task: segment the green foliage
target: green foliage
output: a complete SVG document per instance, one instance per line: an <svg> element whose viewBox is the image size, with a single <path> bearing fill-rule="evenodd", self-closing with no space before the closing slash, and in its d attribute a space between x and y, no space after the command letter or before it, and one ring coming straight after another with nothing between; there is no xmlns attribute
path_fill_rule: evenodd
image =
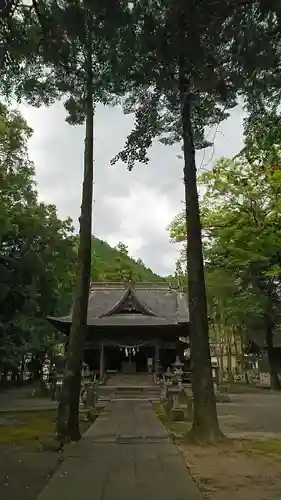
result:
<svg viewBox="0 0 281 500"><path fill-rule="evenodd" d="M114 0L108 5L103 2L86 2L46 0L42 1L34 0L28 5L14 0L14 7L5 17L4 39L5 65L1 75L0 86L0 93L9 99L13 97L20 101L24 100L33 105L38 106L42 104L48 105L59 99L63 100L67 113L67 121L71 124L81 124L85 122L86 110L87 53L89 42L92 58L92 70L93 74L91 90L94 102L101 102L107 104L115 102L114 95L122 95L127 88L127 83L120 72L117 54L117 45L122 50L122 42L120 36L127 26L129 9L126 1ZM89 37L89 20L91 18L91 36Z"/></svg>
<svg viewBox="0 0 281 500"><path fill-rule="evenodd" d="M165 279L167 281L175 288L179 288L184 291L187 291L188 286L187 281L187 274L185 269L183 265L182 259L178 259L176 263L175 271L174 275L167 276Z"/></svg>
<svg viewBox="0 0 281 500"><path fill-rule="evenodd" d="M260 116L256 121L250 120L246 126L245 149L234 159L221 159L211 171L206 172L199 176L198 181L204 190L201 199L201 214L209 308L209 312L216 324L221 323L234 326L240 333L257 341L261 346L264 342L264 317L269 314L275 327L279 324L280 304L281 256L280 248L281 234L280 204L281 182L281 171L278 160L280 148L279 117L266 112L264 119ZM169 228L172 239L177 242L184 241L186 232L185 214L181 213L174 220Z"/></svg>
<svg viewBox="0 0 281 500"><path fill-rule="evenodd" d="M212 172L208 172L202 175L201 180L206 188L206 192L203 198L202 210L203 226L207 228L206 251L206 257L210 259L218 259L227 257L228 267L235 271L239 267L241 276L252 280L256 277L258 286L268 281L268 276L280 276L279 259L280 236L281 226L279 193L281 189L281 171L275 165L250 163L242 158L236 161L226 160L220 161Z"/></svg>
<svg viewBox="0 0 281 500"><path fill-rule="evenodd" d="M166 144L181 143L184 153L184 163L183 167L185 190L186 217L188 221L188 243L187 254L190 324L193 370L192 384L194 399L193 438L211 441L220 437L212 380L208 338L208 325L205 284L202 254L202 244L199 209L197 199L195 149L204 148L209 145L205 138L205 127L218 123L227 117L227 108L234 106L237 89L227 68L228 64L226 60L229 48L229 41L225 35L225 27L229 18L229 14L236 5L232 2L209 1L191 2L180 0L173 2L132 2L132 12L138 21L135 33L136 43L136 58L129 76L135 83L132 91L126 97L124 109L135 112L135 127L126 140L124 149L112 159L113 164L119 160L127 164L129 171L133 168L136 162L149 163L148 151L154 139Z"/></svg>
<svg viewBox="0 0 281 500"><path fill-rule="evenodd" d="M55 206L39 203L35 189L34 174L34 165L28 160L27 141L32 132L19 113L9 110L1 105L0 114L0 229L0 264L1 272L0 295L0 366L4 371L10 367L17 368L24 354L30 353L35 357L43 357L54 344L54 334L44 317L48 314L61 313L64 303L70 305L75 269L75 255L71 221L60 221L57 216Z"/></svg>
<svg viewBox="0 0 281 500"><path fill-rule="evenodd" d="M242 153L250 163L257 162L265 168L272 168L277 170L281 159L280 155L281 145L281 117L276 111L266 110L264 107L259 109L257 113L248 117L245 121L245 146Z"/></svg>
<svg viewBox="0 0 281 500"><path fill-rule="evenodd" d="M148 268L144 265L140 259L136 260L128 256L128 251L125 245L121 242L114 248L111 247L104 241L94 237L92 247L92 268L91 279L94 281L126 281L130 280L135 281L161 281L165 279L155 274Z"/></svg>

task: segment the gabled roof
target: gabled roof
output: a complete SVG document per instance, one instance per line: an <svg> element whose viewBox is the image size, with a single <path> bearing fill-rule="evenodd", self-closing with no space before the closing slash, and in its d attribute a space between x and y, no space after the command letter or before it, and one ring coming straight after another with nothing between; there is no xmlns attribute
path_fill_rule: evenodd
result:
<svg viewBox="0 0 281 500"><path fill-rule="evenodd" d="M115 305L114 307L101 316L110 316L118 314L130 313L134 313L143 315L154 316L158 316L152 312L150 308L145 304L140 301L134 289L131 285L128 285L124 295L121 298Z"/></svg>
<svg viewBox="0 0 281 500"><path fill-rule="evenodd" d="M88 308L88 317L87 322L89 326L118 325L122 324L127 325L170 325L189 322L189 315L186 295L175 289L172 289L168 283L164 282L139 282L135 283L131 282L127 283L115 282L92 282L90 290ZM53 323L57 323L70 324L72 320L72 311L66 317L56 318L51 317L47 318Z"/></svg>

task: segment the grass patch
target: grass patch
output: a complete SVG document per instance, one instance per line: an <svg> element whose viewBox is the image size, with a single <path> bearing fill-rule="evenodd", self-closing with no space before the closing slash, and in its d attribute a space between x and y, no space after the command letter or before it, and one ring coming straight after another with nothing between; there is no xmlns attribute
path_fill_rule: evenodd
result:
<svg viewBox="0 0 281 500"><path fill-rule="evenodd" d="M276 438L271 438L273 439L261 440L245 439L240 441L242 446L240 451L241 451L247 454L256 453L260 454L264 456L274 456L275 458L279 457L281 460L281 440Z"/></svg>
<svg viewBox="0 0 281 500"><path fill-rule="evenodd" d="M264 386L257 386L244 383L240 382L236 382L238 383L233 383L229 384L227 383L222 385L227 388L227 393L230 394L247 394L262 393L270 391L270 387Z"/></svg>
<svg viewBox="0 0 281 500"><path fill-rule="evenodd" d="M233 414L226 414L224 415L218 415L218 418L220 425L226 425L228 429L232 430L243 429L247 425L247 421L242 419L239 415Z"/></svg>
<svg viewBox="0 0 281 500"><path fill-rule="evenodd" d="M276 438L266 439L228 439L226 438L224 442L220 443L218 449L224 454L230 452L230 451L244 454L249 457L256 454L276 460L281 461L281 439ZM174 422L170 420L161 404L153 405L156 415L167 430L172 439L180 443L186 443L186 437L192 425L191 422L184 421L178 422ZM220 421L224 421L229 425L234 426L242 423L235 415L225 415L220 417Z"/></svg>
<svg viewBox="0 0 281 500"><path fill-rule="evenodd" d="M41 438L46 438L54 435L55 427L56 411L50 411L46 412L42 411L33 412L13 413L6 414L1 423L0 430L0 443L4 444L11 443L20 445L32 441L37 441Z"/></svg>
<svg viewBox="0 0 281 500"><path fill-rule="evenodd" d="M1 415L0 424L0 444L9 444L27 447L34 447L34 445L41 445L45 446L54 441L56 430L56 418L57 414L56 410L40 410L38 411L8 413L4 415ZM102 409L94 409L88 412L80 412L80 427L82 434L91 425L100 413Z"/></svg>
<svg viewBox="0 0 281 500"><path fill-rule="evenodd" d="M173 439L179 441L183 440L187 433L190 429L191 427L191 423L186 421L173 422L167 415L162 405L160 404L156 404L155 406L154 404L154 409L157 416L161 422L166 428L169 434L172 438Z"/></svg>

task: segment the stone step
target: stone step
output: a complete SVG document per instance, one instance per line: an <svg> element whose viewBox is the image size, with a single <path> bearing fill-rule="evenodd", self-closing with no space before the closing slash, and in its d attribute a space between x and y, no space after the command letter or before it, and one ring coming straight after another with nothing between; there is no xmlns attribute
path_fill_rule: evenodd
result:
<svg viewBox="0 0 281 500"><path fill-rule="evenodd" d="M155 396L149 397L140 397L122 396L112 397L111 401L145 401L158 402L160 401L160 397L153 397Z"/></svg>
<svg viewBox="0 0 281 500"><path fill-rule="evenodd" d="M100 397L99 399L99 403L98 403L101 407L106 404L112 401L138 401L142 402L147 401L154 403L158 403L161 401L160 397L142 397L118 396L113 396L111 397Z"/></svg>
<svg viewBox="0 0 281 500"><path fill-rule="evenodd" d="M160 394L160 391L138 391L126 390L122 391L116 390L112 390L114 391L97 391L102 394L106 394L113 393L122 395L125 394L133 394L141 396L141 395L145 394L145 395L149 394L151 395L156 394Z"/></svg>
<svg viewBox="0 0 281 500"><path fill-rule="evenodd" d="M143 386L137 385L117 385L119 386L114 385L110 385L106 384L108 385L99 386L99 387L104 389L105 390L117 390L121 391L126 390L143 391L152 390L159 390L159 386L157 385L147 385Z"/></svg>
<svg viewBox="0 0 281 500"><path fill-rule="evenodd" d="M124 394L122 393L147 394L151 394L160 393L161 388L157 387L145 388L124 387L115 387L101 386L98 388L98 392L101 393L107 394L108 393L117 393Z"/></svg>
<svg viewBox="0 0 281 500"><path fill-rule="evenodd" d="M100 401L116 400L141 400L160 401L160 388L156 386L148 387L150 388L130 387L113 387L105 386L103 387L99 387L98 392L98 398Z"/></svg>

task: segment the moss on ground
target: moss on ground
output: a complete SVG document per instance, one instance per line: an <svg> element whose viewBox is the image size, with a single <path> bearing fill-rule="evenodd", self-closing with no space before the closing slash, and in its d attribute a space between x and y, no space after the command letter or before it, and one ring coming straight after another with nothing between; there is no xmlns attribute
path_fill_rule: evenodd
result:
<svg viewBox="0 0 281 500"><path fill-rule="evenodd" d="M1 415L0 426L0 444L10 444L28 447L33 447L37 445L47 445L54 441L56 429L56 410L42 411L38 411L7 413ZM92 423L100 413L100 408L86 413L81 411L80 418L80 424L81 432L84 432Z"/></svg>
<svg viewBox="0 0 281 500"><path fill-rule="evenodd" d="M229 383L223 384L226 388L228 394L253 394L258 393L262 394L262 393L270 391L270 387L264 386L258 386L250 385L243 383L236 382L229 384L227 384Z"/></svg>
<svg viewBox="0 0 281 500"><path fill-rule="evenodd" d="M277 458L281 460L281 439L275 438L265 440L263 439L260 440L256 439L247 439L239 440L240 445L238 450L248 454L257 453L269 457L273 457ZM237 440L234 441L237 443Z"/></svg>
<svg viewBox="0 0 281 500"><path fill-rule="evenodd" d="M43 437L54 436L56 413L55 411L33 411L35 412L10 413L1 418L2 424L0 427L0 444L13 442L15 444L23 444L29 441L36 441Z"/></svg>
<svg viewBox="0 0 281 500"><path fill-rule="evenodd" d="M155 404L154 409L157 416L161 422L166 428L169 434L173 439L178 440L183 440L187 433L191 428L191 423L187 421L172 421L168 416L161 404Z"/></svg>
<svg viewBox="0 0 281 500"><path fill-rule="evenodd" d="M226 439L225 442L218 445L221 449L248 455L259 454L269 458L273 458L276 460L281 460L281 439L276 438L266 439L246 439ZM185 421L176 422L171 420L160 403L154 405L154 409L157 416L166 429L173 440L179 443L186 443L186 437L191 427L191 422ZM235 425L237 416L227 415L220 418L220 420L231 420L231 426Z"/></svg>

